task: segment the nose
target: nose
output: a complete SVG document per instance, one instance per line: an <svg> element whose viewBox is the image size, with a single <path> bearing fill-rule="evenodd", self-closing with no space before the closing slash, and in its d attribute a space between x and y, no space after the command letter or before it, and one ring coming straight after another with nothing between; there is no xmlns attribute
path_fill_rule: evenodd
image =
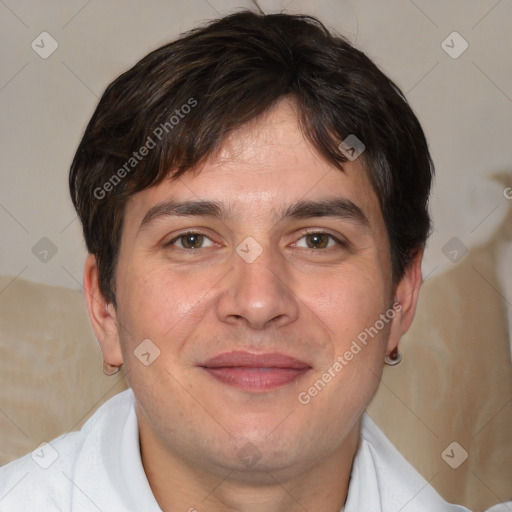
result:
<svg viewBox="0 0 512 512"><path fill-rule="evenodd" d="M221 321L231 324L244 324L253 329L261 330L271 325L275 327L281 327L296 320L299 314L299 307L298 300L293 292L291 279L284 259L267 247L254 261L246 260L237 253L233 252L233 270L226 275L225 287L218 298L217 313Z"/></svg>

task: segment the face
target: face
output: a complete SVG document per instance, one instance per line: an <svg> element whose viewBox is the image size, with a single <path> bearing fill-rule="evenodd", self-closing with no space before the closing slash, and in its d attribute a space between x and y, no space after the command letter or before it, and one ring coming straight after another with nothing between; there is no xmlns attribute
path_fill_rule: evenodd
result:
<svg viewBox="0 0 512 512"><path fill-rule="evenodd" d="M392 285L389 243L382 214L360 159L345 164L343 173L322 159L300 133L293 104L284 99L264 116L233 133L218 152L199 169L134 195L127 204L116 277L117 309L109 308L116 327L98 333L104 356L113 363L122 361L136 399L141 435L176 458L212 470L302 471L342 450L345 438L358 427L359 418L376 390L386 352L396 344L404 326L404 310L393 305L396 293L407 303L411 279L406 275L397 288Z"/></svg>

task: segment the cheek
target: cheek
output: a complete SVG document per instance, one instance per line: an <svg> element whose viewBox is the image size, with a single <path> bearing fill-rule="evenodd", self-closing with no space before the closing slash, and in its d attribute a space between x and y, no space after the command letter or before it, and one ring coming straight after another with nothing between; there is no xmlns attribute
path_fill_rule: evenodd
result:
<svg viewBox="0 0 512 512"><path fill-rule="evenodd" d="M358 335L361 331L374 325L379 318L380 314L385 312L390 305L389 294L386 284L381 275L373 271L347 266L321 280L320 287L318 279L307 287L308 293L303 295L316 314L330 329L341 349L345 343Z"/></svg>
<svg viewBox="0 0 512 512"><path fill-rule="evenodd" d="M119 282L119 305L123 312L123 319L131 337L153 337L157 340L163 341L168 334L179 325L183 326L194 316L195 312L208 289L208 284L199 280L197 274L187 274L171 273L162 265L146 268L140 266L135 272L130 267Z"/></svg>
<svg viewBox="0 0 512 512"><path fill-rule="evenodd" d="M331 336L333 358L329 364L318 370L308 384L313 387L311 395L306 388L305 400L311 398L312 412L318 408L318 415L325 406L330 408L334 418L356 417L366 406L376 391L382 371L386 345L391 323L390 319L386 318L387 322L380 320L390 306L389 291L386 280L374 267L373 271L359 267L347 266L323 281L323 286L310 296L309 306L323 323L328 326ZM318 379L330 381L324 389ZM312 399L317 391L319 395Z"/></svg>

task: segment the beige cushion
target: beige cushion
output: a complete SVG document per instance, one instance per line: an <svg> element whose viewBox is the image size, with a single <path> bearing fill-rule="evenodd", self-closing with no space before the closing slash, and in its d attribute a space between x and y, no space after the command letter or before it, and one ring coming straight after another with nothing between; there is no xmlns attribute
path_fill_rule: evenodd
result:
<svg viewBox="0 0 512 512"><path fill-rule="evenodd" d="M126 388L122 374L109 378L103 374L101 353L89 322L84 299L81 292L30 282L23 279L1 276L0 281L0 465L31 451L43 441L48 441L65 432L78 429L92 412L105 400Z"/></svg>
<svg viewBox="0 0 512 512"><path fill-rule="evenodd" d="M370 415L399 450L438 491L446 500L465 505L472 510L483 510L499 502L512 499L512 363L506 314L512 314L512 305L504 297L497 274L497 260L505 244L510 244L512 237L512 203L508 216L486 245L472 250L450 270L426 280L421 291L417 314L411 329L401 342L403 360L398 366L385 368L381 386L369 409ZM469 454L459 467L451 468L463 460L464 452L457 446L447 449L455 441ZM508 265L508 272L512 272L512 260Z"/></svg>

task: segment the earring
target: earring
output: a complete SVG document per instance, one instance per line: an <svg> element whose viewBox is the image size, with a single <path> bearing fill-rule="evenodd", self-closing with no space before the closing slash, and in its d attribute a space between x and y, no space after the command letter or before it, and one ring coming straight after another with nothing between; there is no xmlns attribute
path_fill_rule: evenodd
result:
<svg viewBox="0 0 512 512"><path fill-rule="evenodd" d="M393 366L399 364L402 359L402 355L398 350L398 348L394 348L390 353L388 357L388 355L385 356L385 360L384 361L386 365Z"/></svg>
<svg viewBox="0 0 512 512"><path fill-rule="evenodd" d="M120 366L115 366L108 364L104 361L103 362L103 373L108 376L112 376L116 374L120 371Z"/></svg>

